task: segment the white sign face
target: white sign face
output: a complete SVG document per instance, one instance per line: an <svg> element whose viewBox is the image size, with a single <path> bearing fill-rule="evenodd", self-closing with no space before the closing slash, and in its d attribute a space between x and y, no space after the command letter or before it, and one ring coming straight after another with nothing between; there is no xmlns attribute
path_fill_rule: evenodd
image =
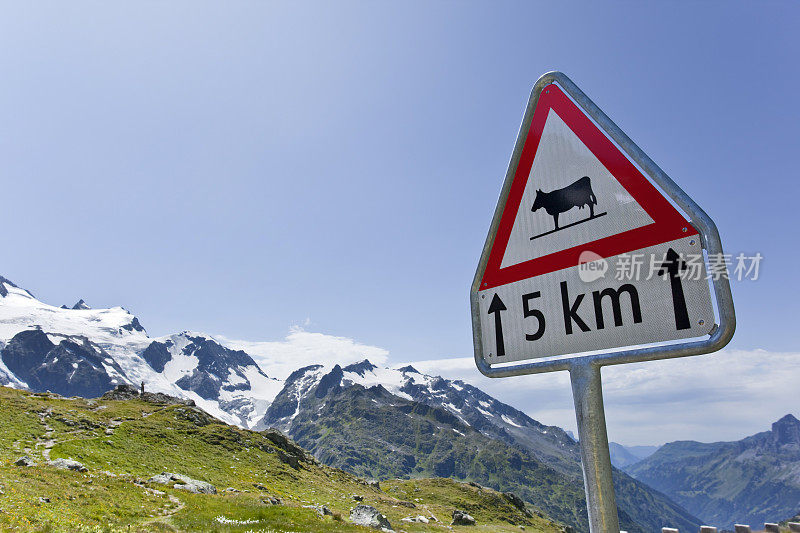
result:
<svg viewBox="0 0 800 533"><path fill-rule="evenodd" d="M572 354L707 335L715 323L705 266L697 237L688 237L612 258L589 261L578 266L511 283L480 292L480 305L483 351L489 363L500 363L567 354Z"/></svg>
<svg viewBox="0 0 800 533"><path fill-rule="evenodd" d="M579 354L709 335L715 324L709 281L698 232L576 104L553 83L540 93L508 193L499 209L501 217L480 265L480 281L473 307L480 325L480 352L489 364L535 359L566 354Z"/></svg>

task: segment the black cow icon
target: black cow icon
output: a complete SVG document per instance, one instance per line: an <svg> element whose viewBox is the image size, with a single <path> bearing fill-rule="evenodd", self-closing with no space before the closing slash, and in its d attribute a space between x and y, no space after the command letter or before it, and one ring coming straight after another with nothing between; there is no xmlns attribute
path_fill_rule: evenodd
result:
<svg viewBox="0 0 800 533"><path fill-rule="evenodd" d="M547 192L538 189L531 211L535 212L540 209L544 209L554 220L555 229L542 234L531 237L531 240L587 221L605 215L605 212L595 215L594 208L597 203L597 199L591 187L591 181L588 176L584 176L566 187ZM588 205L590 213L588 218L564 226L559 228L559 215L570 210L574 207L582 209Z"/></svg>

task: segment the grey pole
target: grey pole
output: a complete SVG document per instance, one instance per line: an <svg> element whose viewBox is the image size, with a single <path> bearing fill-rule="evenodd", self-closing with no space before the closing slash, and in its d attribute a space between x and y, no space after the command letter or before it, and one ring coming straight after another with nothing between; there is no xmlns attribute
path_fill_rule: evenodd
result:
<svg viewBox="0 0 800 533"><path fill-rule="evenodd" d="M590 529L591 533L619 533L619 522L612 477L612 471L603 403L600 366L591 362L581 363L576 361L569 367L576 414Z"/></svg>

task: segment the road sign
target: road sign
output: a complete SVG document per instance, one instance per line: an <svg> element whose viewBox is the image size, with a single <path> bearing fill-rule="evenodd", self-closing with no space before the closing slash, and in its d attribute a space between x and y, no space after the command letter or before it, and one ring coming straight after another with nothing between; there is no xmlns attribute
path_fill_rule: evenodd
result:
<svg viewBox="0 0 800 533"><path fill-rule="evenodd" d="M501 363L708 335L715 321L698 232L556 83L547 85L539 95L507 197L501 206L499 223L491 241L478 292L481 331L495 331L482 337L482 351L489 363ZM695 255L697 267L688 275L685 267L679 276L659 274L669 255L677 254L676 265L685 266L685 257ZM596 258L590 265L612 264L606 275L587 281L582 272L581 254L590 253Z"/></svg>
<svg viewBox="0 0 800 533"><path fill-rule="evenodd" d="M570 370L578 424L591 531L618 532L599 371L601 366L709 353L723 347L733 335L736 320L726 271L719 269L723 253L717 230L712 220L566 76L555 71L542 76L534 86L470 293L476 366L489 378L564 370Z"/></svg>
<svg viewBox="0 0 800 533"><path fill-rule="evenodd" d="M568 369L569 359L588 354L603 365L709 352L726 344L733 332L734 317L728 280L709 261L723 256L718 234L712 220L562 73L548 73L538 81L533 91L471 291L476 363L485 374L493 376ZM664 346L665 342L696 338L695 342ZM710 288L716 297L717 318ZM524 360L525 365L507 365Z"/></svg>

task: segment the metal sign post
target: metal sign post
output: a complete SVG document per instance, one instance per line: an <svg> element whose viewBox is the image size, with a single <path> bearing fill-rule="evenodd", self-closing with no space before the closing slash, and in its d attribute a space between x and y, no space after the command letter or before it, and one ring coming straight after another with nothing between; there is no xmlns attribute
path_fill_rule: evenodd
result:
<svg viewBox="0 0 800 533"><path fill-rule="evenodd" d="M612 469L603 404L600 366L590 363L575 363L570 370L570 374L577 421L590 528L591 532L620 532L615 495L612 479Z"/></svg>
<svg viewBox="0 0 800 533"><path fill-rule="evenodd" d="M534 86L470 293L476 366L487 377L504 377L566 370L570 372L578 429L591 533L619 533L619 528L602 397L601 370L603 366L697 355L719 350L729 342L735 330L735 312L726 271L711 261L724 255L715 223L564 74L552 71L542 76ZM635 265L645 265L646 275L606 276L613 265L616 273Z"/></svg>

